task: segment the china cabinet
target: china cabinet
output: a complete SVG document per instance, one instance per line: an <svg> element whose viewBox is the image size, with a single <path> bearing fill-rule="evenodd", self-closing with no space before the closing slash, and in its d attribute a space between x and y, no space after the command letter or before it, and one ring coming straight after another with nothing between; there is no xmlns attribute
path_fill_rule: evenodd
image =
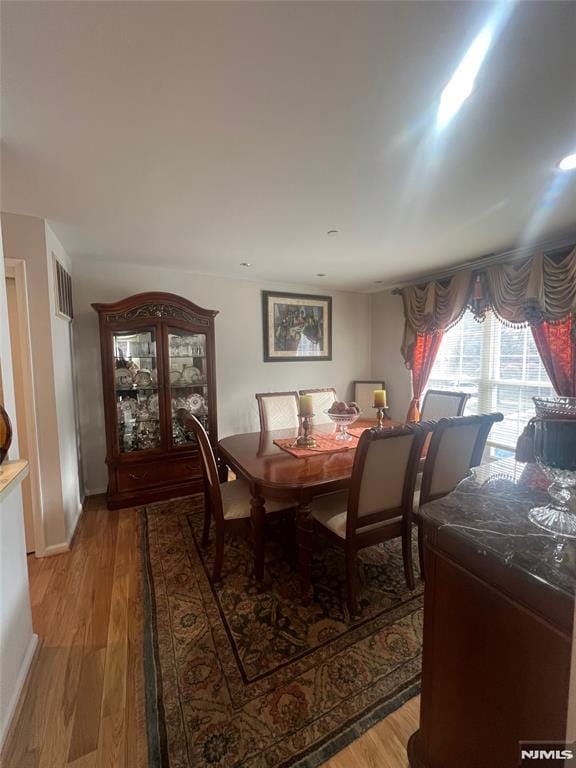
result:
<svg viewBox="0 0 576 768"><path fill-rule="evenodd" d="M213 447L217 446L217 430L214 331L214 318L218 311L202 309L184 298L168 293L151 292L135 295L114 303L92 305L99 315L107 449L108 482L107 503L111 509L199 492L203 489L203 478L197 446L193 433L185 430L176 415L182 407L196 416L206 429Z"/></svg>

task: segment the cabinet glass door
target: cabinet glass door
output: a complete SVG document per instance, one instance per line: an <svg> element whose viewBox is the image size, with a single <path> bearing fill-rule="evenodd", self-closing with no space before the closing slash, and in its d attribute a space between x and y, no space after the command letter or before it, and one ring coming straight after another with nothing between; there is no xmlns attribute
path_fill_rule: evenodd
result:
<svg viewBox="0 0 576 768"><path fill-rule="evenodd" d="M177 418L177 411L183 408L196 417L208 432L208 414L209 410L206 347L206 335L172 328L168 330L168 361L170 384L170 398L172 433L172 443L174 447L194 445L195 441L192 431L184 429Z"/></svg>
<svg viewBox="0 0 576 768"><path fill-rule="evenodd" d="M153 327L139 330L113 332L114 378L117 423L118 449L121 454L160 448L161 442L160 402L158 394L158 375L156 341L156 331Z"/></svg>

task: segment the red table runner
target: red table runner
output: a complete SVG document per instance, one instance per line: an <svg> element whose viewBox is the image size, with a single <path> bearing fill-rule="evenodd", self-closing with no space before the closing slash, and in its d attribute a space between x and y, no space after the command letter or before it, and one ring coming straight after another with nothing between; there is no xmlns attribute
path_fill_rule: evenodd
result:
<svg viewBox="0 0 576 768"><path fill-rule="evenodd" d="M310 437L314 438L317 444L315 448L304 448L296 445L296 438L287 438L277 439L273 441L277 446L294 456L298 458L308 457L323 453L334 453L347 451L356 448L359 440L355 436L349 441L340 441L336 439L337 435L316 434L310 433Z"/></svg>

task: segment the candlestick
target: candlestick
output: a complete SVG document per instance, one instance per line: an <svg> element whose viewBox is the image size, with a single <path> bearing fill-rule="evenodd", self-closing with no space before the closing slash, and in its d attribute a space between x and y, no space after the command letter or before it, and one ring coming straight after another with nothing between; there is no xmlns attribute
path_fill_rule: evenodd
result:
<svg viewBox="0 0 576 768"><path fill-rule="evenodd" d="M386 409L382 407L375 406L373 407L377 409L377 426L380 430L381 429L383 428L383 421L385 417L386 419Z"/></svg>
<svg viewBox="0 0 576 768"><path fill-rule="evenodd" d="M317 444L314 438L309 435L310 425L309 419L315 415L313 413L307 414L301 414L303 435L299 436L296 441L296 445L299 447L310 448L315 448Z"/></svg>

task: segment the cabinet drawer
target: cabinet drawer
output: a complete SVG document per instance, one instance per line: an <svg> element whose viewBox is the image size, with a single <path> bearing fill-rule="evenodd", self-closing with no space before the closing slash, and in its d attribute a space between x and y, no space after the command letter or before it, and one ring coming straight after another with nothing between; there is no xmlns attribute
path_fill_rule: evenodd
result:
<svg viewBox="0 0 576 768"><path fill-rule="evenodd" d="M117 488L119 492L148 488L160 485L170 485L198 479L201 475L200 460L195 458L181 459L172 459L166 458L158 461L138 464L128 464L117 467Z"/></svg>

